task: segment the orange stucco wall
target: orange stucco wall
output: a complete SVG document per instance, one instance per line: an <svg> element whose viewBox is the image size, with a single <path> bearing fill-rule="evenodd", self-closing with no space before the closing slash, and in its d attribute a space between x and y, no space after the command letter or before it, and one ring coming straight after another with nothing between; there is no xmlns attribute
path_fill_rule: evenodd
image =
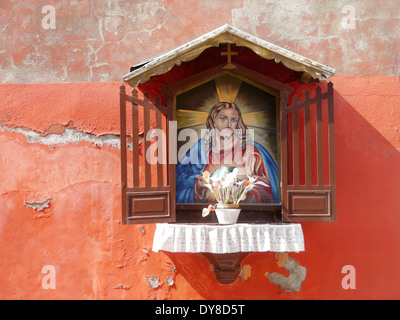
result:
<svg viewBox="0 0 400 320"><path fill-rule="evenodd" d="M398 108L400 101L399 78L335 76L332 80L335 84L335 94L337 197L337 223L303 223L306 252L288 255L307 268L307 276L299 292L288 292L271 283L265 276L266 272L289 273L277 264L275 253L255 253L247 257L243 264L251 267L250 272L232 285L219 285L204 257L196 255L155 253L151 251L154 225L121 226L119 148L105 138L104 144L65 137L67 144L45 142L52 134L45 135L46 130L56 124L73 127L72 131L83 132L89 126L94 128L92 135L115 134L118 130L118 82L105 83L8 85L0 86L2 129L0 136L1 183L0 198L1 209L0 232L1 254L0 269L3 276L0 280L1 298L148 299L198 299L234 299L399 298L398 250L400 219L398 212L400 204L397 186L400 180L400 116ZM340 272L345 264L356 267L356 290L344 290L340 284L344 275ZM40 282L45 275L41 271L44 265L53 265L56 271L56 289L44 290ZM41 210L29 207L26 203L42 203L49 199L48 206ZM159 278L160 286L154 289L149 285L148 277ZM37 140L28 135L33 131L41 135ZM166 283L167 276L174 280L172 287Z"/></svg>
<svg viewBox="0 0 400 320"><path fill-rule="evenodd" d="M267 5L246 1L227 1L217 9L216 1L182 1L182 6L170 1L146 1L135 7L117 0L124 13L117 16L118 8L82 1L67 5L56 1L57 25L56 30L42 30L39 24L43 15L40 10L47 3L39 1L3 3L0 8L4 23L0 26L1 37L0 134L0 299L371 299L399 299L400 196L400 79L397 75L396 38L384 32L399 19L379 6L374 9L355 1L359 29L342 31L338 26L343 15L340 7L312 1L312 8L295 9L297 1L285 5L270 0ZM278 272L288 276L280 261L282 257L273 253L252 253L243 262L243 276L231 285L221 285L216 281L207 261L201 255L156 253L151 250L155 226L150 224L125 226L121 224L119 124L119 79L134 64L156 56L225 23L229 23L272 42L335 67L338 71L333 79L335 94L336 171L337 181L337 223L302 223L305 239L305 252L288 254L308 270L300 291L286 291L268 280L266 273ZM342 267L353 265L356 272L356 288L344 290ZM55 267L55 289L44 289L42 268L47 265ZM292 27L286 26L281 30L265 19L273 10L283 18L291 17ZM74 34L70 29L74 22L87 25ZM382 36L369 31L375 23ZM150 286L151 278L160 281L157 287ZM296 34L302 33L305 40L297 41ZM314 17L322 24L313 28ZM322 17L330 17L329 24Z"/></svg>

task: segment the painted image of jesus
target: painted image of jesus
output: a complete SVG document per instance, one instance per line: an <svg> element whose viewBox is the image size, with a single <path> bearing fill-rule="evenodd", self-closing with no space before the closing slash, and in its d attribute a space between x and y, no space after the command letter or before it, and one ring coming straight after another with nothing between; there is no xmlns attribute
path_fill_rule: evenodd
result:
<svg viewBox="0 0 400 320"><path fill-rule="evenodd" d="M259 143L254 140L254 129L249 129L244 121L241 109L234 101L237 97L242 83L225 77L216 82L217 100L205 115L203 110L183 110L187 125L188 116L200 127L200 111L203 118L206 114L205 129L201 129L202 134L200 139L195 143L191 147L179 161L176 168L176 203L212 203L216 201L213 195L205 185L205 181L202 177L204 172L211 173L223 166L233 166L238 168L238 179L244 179L251 177L263 182L247 193L243 203L279 203L278 170L275 160L267 150ZM232 89L228 90L226 85L227 79L231 87L234 82L236 89L232 99ZM196 93L190 96L196 100ZM193 113L198 118L196 122ZM224 98L229 101L220 101ZM225 83L225 94L223 89ZM260 115L259 111L255 114Z"/></svg>

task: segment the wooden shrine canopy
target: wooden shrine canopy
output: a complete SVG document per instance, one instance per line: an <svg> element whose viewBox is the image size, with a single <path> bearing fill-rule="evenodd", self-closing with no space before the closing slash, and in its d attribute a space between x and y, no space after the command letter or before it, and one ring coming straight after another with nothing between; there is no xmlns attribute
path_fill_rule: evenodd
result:
<svg viewBox="0 0 400 320"><path fill-rule="evenodd" d="M175 65L179 65L183 62L191 61L196 58L206 49L212 47L217 47L221 44L235 44L236 46L247 47L261 57L268 60L272 60L276 63L281 63L287 68L301 73L300 81L304 82L308 82L314 79L315 81L322 82L327 80L335 74L335 69L283 48L244 32L227 24L158 57L149 61L132 67L130 72L123 76L123 80L133 87L147 82L153 76L163 74L172 69Z"/></svg>

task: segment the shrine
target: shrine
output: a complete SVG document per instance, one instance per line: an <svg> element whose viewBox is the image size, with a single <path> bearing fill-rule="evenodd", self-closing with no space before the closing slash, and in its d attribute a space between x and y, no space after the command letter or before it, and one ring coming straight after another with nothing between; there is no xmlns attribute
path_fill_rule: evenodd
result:
<svg viewBox="0 0 400 320"><path fill-rule="evenodd" d="M124 223L158 223L153 245L153 251L202 253L211 263L217 279L224 284L233 283L239 275L241 261L250 253L256 251L304 251L304 241L300 224L278 224L284 222L317 221L335 221L335 169L332 84L328 83L328 90L323 95L318 84L327 80L335 73L333 69L238 30L227 24L155 59L133 67L122 79L133 88L133 95L127 95L125 86L121 86L121 129L122 215ZM232 132L230 145L237 145L234 162L229 163L263 185L250 191L239 205L240 212L238 224L223 227L217 224L216 215L201 216L201 210L216 199L199 180L205 171L213 171L221 167L220 156L225 154L224 165L227 159L225 148L223 153L215 153L217 141L227 145L227 140L213 140L220 130L215 121L219 106L237 109L221 117L221 125ZM312 99L308 90L300 103L293 93L293 83L298 83L316 92ZM134 150L138 149L140 140L144 141L143 159ZM252 153L259 162L249 165ZM143 115L143 133L139 129L140 116ZM312 134L310 120L312 116L316 128ZM311 143L312 139L317 141L314 155ZM139 98L136 86L143 94L143 98ZM323 146L323 140L329 141L327 145ZM127 141L132 141L129 151ZM314 102L318 107L310 109ZM231 239L224 234L234 235Z"/></svg>
<svg viewBox="0 0 400 320"><path fill-rule="evenodd" d="M240 314L249 319L265 312L265 300L321 300L400 299L399 247L400 113L399 7L395 1L322 1L318 0L144 1L35 1L1 1L0 146L1 259L0 299L49 300L55 299L128 300L137 303L143 316L159 314Z"/></svg>

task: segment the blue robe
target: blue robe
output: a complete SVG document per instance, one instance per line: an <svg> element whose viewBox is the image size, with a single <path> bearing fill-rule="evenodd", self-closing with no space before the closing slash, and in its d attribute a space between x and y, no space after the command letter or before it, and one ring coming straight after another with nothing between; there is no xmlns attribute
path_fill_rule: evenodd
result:
<svg viewBox="0 0 400 320"><path fill-rule="evenodd" d="M200 139L194 146L192 146L176 167L176 203L194 203L194 187L197 179L196 175L201 175L207 163L208 157L210 150L206 151L203 150L204 143L204 139ZM269 153L263 146L256 142L253 142L254 146L258 149L263 159L267 169L273 194L274 203L279 203L279 194L278 171L277 165Z"/></svg>

